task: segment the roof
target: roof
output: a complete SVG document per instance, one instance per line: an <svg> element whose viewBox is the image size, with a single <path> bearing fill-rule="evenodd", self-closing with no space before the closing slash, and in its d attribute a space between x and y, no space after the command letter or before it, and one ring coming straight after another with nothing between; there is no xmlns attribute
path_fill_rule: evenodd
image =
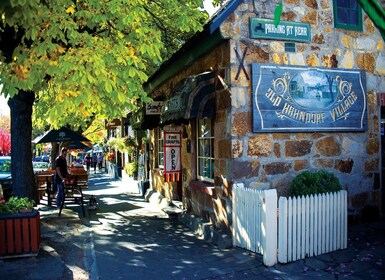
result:
<svg viewBox="0 0 385 280"><path fill-rule="evenodd" d="M224 3L222 8L213 15L204 26L202 31L197 33L190 38L177 52L172 55L170 59L161 64L160 68L152 75L144 85L145 90L148 92L152 91L165 81L175 75L187 66L193 62L196 58L200 57L214 48L224 40L219 30L220 26L228 17L244 0L231 0Z"/></svg>

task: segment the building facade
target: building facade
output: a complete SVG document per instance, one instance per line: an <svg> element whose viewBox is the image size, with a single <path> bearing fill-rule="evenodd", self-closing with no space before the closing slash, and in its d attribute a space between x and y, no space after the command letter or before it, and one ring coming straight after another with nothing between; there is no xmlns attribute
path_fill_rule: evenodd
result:
<svg viewBox="0 0 385 280"><path fill-rule="evenodd" d="M385 57L384 40L372 21L357 3L348 7L340 6L349 1L327 0L284 0L281 20L278 25L274 23L274 12L278 1L235 1L230 1L209 20L204 30L189 41L149 79L146 87L151 97L163 101L159 125L151 130L149 150L150 186L169 200L180 200L188 211L213 223L216 228L231 232L232 186L240 182L249 188L262 189L276 188L279 195L287 195L289 186L296 175L306 170L325 170L337 176L343 188L348 191L348 205L353 212L370 205L383 210L384 197L382 183L382 139L384 132L381 111L378 100L385 91Z"/></svg>

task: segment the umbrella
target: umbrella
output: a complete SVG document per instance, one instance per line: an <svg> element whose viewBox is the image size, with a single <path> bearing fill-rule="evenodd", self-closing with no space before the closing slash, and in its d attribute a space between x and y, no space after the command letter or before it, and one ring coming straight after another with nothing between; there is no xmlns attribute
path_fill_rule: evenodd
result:
<svg viewBox="0 0 385 280"><path fill-rule="evenodd" d="M42 143L57 142L81 141L91 141L85 137L84 136L73 131L65 127L63 127L57 130L54 129L49 131L42 135L35 138L32 142L36 144Z"/></svg>
<svg viewBox="0 0 385 280"><path fill-rule="evenodd" d="M90 149L92 148L92 144L90 143L86 143L85 141L83 142L76 141L71 144L70 145L68 148L70 150L83 150Z"/></svg>

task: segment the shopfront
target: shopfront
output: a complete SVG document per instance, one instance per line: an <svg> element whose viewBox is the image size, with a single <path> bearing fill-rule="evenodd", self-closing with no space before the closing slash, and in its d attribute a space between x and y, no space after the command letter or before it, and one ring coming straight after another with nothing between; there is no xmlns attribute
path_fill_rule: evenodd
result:
<svg viewBox="0 0 385 280"><path fill-rule="evenodd" d="M181 200L188 211L211 222L215 227L231 232L232 185L241 181L246 187L257 189L276 188L279 195L286 195L293 178L302 171L323 169L336 175L344 189L348 190L349 209L355 211L369 205L381 208L383 197L381 182L381 170L382 116L377 103L377 94L384 91L385 57L384 42L368 16L362 15L361 31L348 31L335 25L333 18L333 0L319 2L305 1L285 2L281 23L275 27L273 20L275 5L272 1L231 1L213 18L206 24L204 31L194 37L162 67L152 76L146 86L150 95L164 97L159 126L151 130L150 153L150 186L169 200ZM167 145L168 140L176 141L177 153L172 154ZM170 173L167 167L172 156L176 169Z"/></svg>

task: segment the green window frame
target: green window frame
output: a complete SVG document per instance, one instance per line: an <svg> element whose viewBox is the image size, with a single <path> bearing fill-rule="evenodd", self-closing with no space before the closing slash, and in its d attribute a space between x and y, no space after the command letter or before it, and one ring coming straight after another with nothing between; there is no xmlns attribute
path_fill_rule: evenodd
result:
<svg viewBox="0 0 385 280"><path fill-rule="evenodd" d="M334 20L334 26L337 28L345 29L347 30L362 31L362 10L357 0L333 0Z"/></svg>
<svg viewBox="0 0 385 280"><path fill-rule="evenodd" d="M157 158L158 168L160 169L164 169L164 132L162 128L158 128L157 131Z"/></svg>
<svg viewBox="0 0 385 280"><path fill-rule="evenodd" d="M198 146L197 153L197 178L200 180L214 183L214 128L212 120L207 118L205 119L199 119L197 126L197 148Z"/></svg>

